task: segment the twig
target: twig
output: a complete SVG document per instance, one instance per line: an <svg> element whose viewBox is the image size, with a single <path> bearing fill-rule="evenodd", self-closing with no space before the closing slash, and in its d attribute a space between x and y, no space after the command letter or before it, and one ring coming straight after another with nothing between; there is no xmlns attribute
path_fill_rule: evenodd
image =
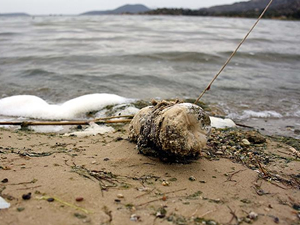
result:
<svg viewBox="0 0 300 225"><path fill-rule="evenodd" d="M231 224L232 220L235 219L236 219L237 223L238 224L239 224L239 220L237 216L233 210L228 206L227 206L230 211L230 213L233 217L232 218L227 224Z"/></svg>
<svg viewBox="0 0 300 225"><path fill-rule="evenodd" d="M216 74L212 80L200 95L197 99L194 104L196 104L201 98L205 93L207 91L211 88L211 86L213 83L225 68L229 63L233 57L237 52L238 50L245 41L252 31L256 26L263 16L273 1L274 0L270 0L270 1L261 14L258 18L257 20L246 35L243 39L239 44L232 54L230 56L225 63L221 68L217 74Z"/></svg>
<svg viewBox="0 0 300 225"><path fill-rule="evenodd" d="M80 121L75 121L77 120L71 121L22 121L24 122L16 121L0 121L0 125L18 125L22 127L34 126L38 126L57 125L88 125L92 122L103 124L122 123L128 123L132 120L130 119L123 119L121 120L98 120Z"/></svg>
<svg viewBox="0 0 300 225"><path fill-rule="evenodd" d="M236 174L240 172L247 170L245 169L243 170L239 170L229 175L226 181L227 183L227 181L238 182L236 180L232 180L232 177Z"/></svg>
<svg viewBox="0 0 300 225"><path fill-rule="evenodd" d="M143 194L137 196L134 198L139 198L144 196L153 192L156 188L153 188L153 189Z"/></svg>
<svg viewBox="0 0 300 225"><path fill-rule="evenodd" d="M26 190L40 187L43 185L39 185L37 186L30 187L24 188L20 188L15 190Z"/></svg>
<svg viewBox="0 0 300 225"><path fill-rule="evenodd" d="M255 156L255 159L258 164L261 171L264 175L266 177L270 176L269 175L267 171L263 168L257 158Z"/></svg>
<svg viewBox="0 0 300 225"><path fill-rule="evenodd" d="M164 197L162 197L157 199L156 199L143 203L136 205L137 207L141 206L146 205L153 202L159 201L164 199Z"/></svg>
<svg viewBox="0 0 300 225"><path fill-rule="evenodd" d="M248 128L254 129L254 127L242 124L238 123L234 123L238 126Z"/></svg>
<svg viewBox="0 0 300 225"><path fill-rule="evenodd" d="M205 213L198 217L202 218L207 215L211 213L217 211L215 210L211 210Z"/></svg>
<svg viewBox="0 0 300 225"><path fill-rule="evenodd" d="M163 193L163 197L156 199L143 203L136 205L137 207L140 206L146 205L150 203L162 200L164 201L165 197L166 199L166 194L176 193L177 192L186 190L188 188L183 188L185 189L180 189L173 191Z"/></svg>
<svg viewBox="0 0 300 225"><path fill-rule="evenodd" d="M182 188L184 189L180 189L176 190L163 193L163 195L174 193L182 191L187 190L187 188Z"/></svg>

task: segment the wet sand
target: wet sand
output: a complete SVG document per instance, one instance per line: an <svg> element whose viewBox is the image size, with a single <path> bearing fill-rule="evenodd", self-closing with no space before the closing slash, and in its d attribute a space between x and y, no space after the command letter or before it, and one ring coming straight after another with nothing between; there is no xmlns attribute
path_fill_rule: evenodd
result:
<svg viewBox="0 0 300 225"><path fill-rule="evenodd" d="M201 158L189 164L167 163L155 158L138 154L134 144L127 140L127 127L121 127L118 131L108 134L85 137L67 137L60 134L44 134L27 131L0 129L0 195L11 204L10 208L0 210L1 224L21 225L50 224L60 225L71 224L198 224L236 224L240 221L256 224L299 224L300 220L300 161L290 150L291 146L268 137L265 143L250 144L238 138L245 131L235 130L225 134L223 130L215 130ZM31 193L30 199L24 200L26 196Z"/></svg>

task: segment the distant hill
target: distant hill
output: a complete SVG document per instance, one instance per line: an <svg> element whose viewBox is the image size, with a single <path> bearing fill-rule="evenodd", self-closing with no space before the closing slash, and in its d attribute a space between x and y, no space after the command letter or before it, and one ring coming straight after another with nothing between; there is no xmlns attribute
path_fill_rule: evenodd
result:
<svg viewBox="0 0 300 225"><path fill-rule="evenodd" d="M252 0L247 2L239 2L229 5L224 5L216 6L208 8L203 8L196 10L177 8L170 9L166 8L162 8L146 12L145 14L154 15L178 15L201 16L217 16L238 17L242 17L257 18L269 2L269 0ZM275 0L272 4L269 9L265 14L264 18L272 18L295 19L300 19L300 0Z"/></svg>
<svg viewBox="0 0 300 225"><path fill-rule="evenodd" d="M231 5L222 5L209 8L205 9L200 9L199 11L204 14L215 16L231 16L254 17L258 17L262 11L269 2L269 0L250 0L252 1L235 3ZM270 18L280 18L280 17L300 19L300 0L275 0L271 5L268 11L266 12L265 17Z"/></svg>
<svg viewBox="0 0 300 225"><path fill-rule="evenodd" d="M29 14L23 13L0 13L0 16L31 16Z"/></svg>
<svg viewBox="0 0 300 225"><path fill-rule="evenodd" d="M127 4L125 5L120 7L113 10L99 11L92 11L86 12L80 15L105 15L122 14L133 14L144 13L148 11L150 11L150 9L144 5L140 4Z"/></svg>

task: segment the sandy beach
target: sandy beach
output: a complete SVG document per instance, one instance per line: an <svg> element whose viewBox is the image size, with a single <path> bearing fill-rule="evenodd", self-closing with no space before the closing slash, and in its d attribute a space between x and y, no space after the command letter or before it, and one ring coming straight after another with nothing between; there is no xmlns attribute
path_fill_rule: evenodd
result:
<svg viewBox="0 0 300 225"><path fill-rule="evenodd" d="M200 158L188 164L167 163L155 158L138 154L135 145L127 140L127 125L112 133L86 137L69 137L58 134L45 134L28 131L1 129L0 134L0 196L12 205L8 209L0 209L1 224L19 225L50 224L157 224L237 224L242 223L265 224L300 224L300 203L299 186L300 162L296 155L299 151L293 153L291 149L299 148L299 141L294 140L295 148L271 137L264 137L256 133L238 129L228 130L213 130L207 147ZM245 141L246 136L250 141Z"/></svg>

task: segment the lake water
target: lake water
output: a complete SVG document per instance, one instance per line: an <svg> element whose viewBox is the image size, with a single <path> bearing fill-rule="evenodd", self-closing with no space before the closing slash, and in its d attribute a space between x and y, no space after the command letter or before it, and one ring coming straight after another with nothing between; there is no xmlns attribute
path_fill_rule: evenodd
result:
<svg viewBox="0 0 300 225"><path fill-rule="evenodd" d="M170 16L87 16L42 17L0 17L0 98L16 95L35 95L51 103L61 103L73 98L92 93L110 93L129 98L149 100L153 98L196 98L224 63L256 20L249 19ZM228 66L201 100L221 107L229 117L237 121L259 129L264 128L266 133L293 136L299 138L300 118L300 22L294 21L262 20L252 33Z"/></svg>

